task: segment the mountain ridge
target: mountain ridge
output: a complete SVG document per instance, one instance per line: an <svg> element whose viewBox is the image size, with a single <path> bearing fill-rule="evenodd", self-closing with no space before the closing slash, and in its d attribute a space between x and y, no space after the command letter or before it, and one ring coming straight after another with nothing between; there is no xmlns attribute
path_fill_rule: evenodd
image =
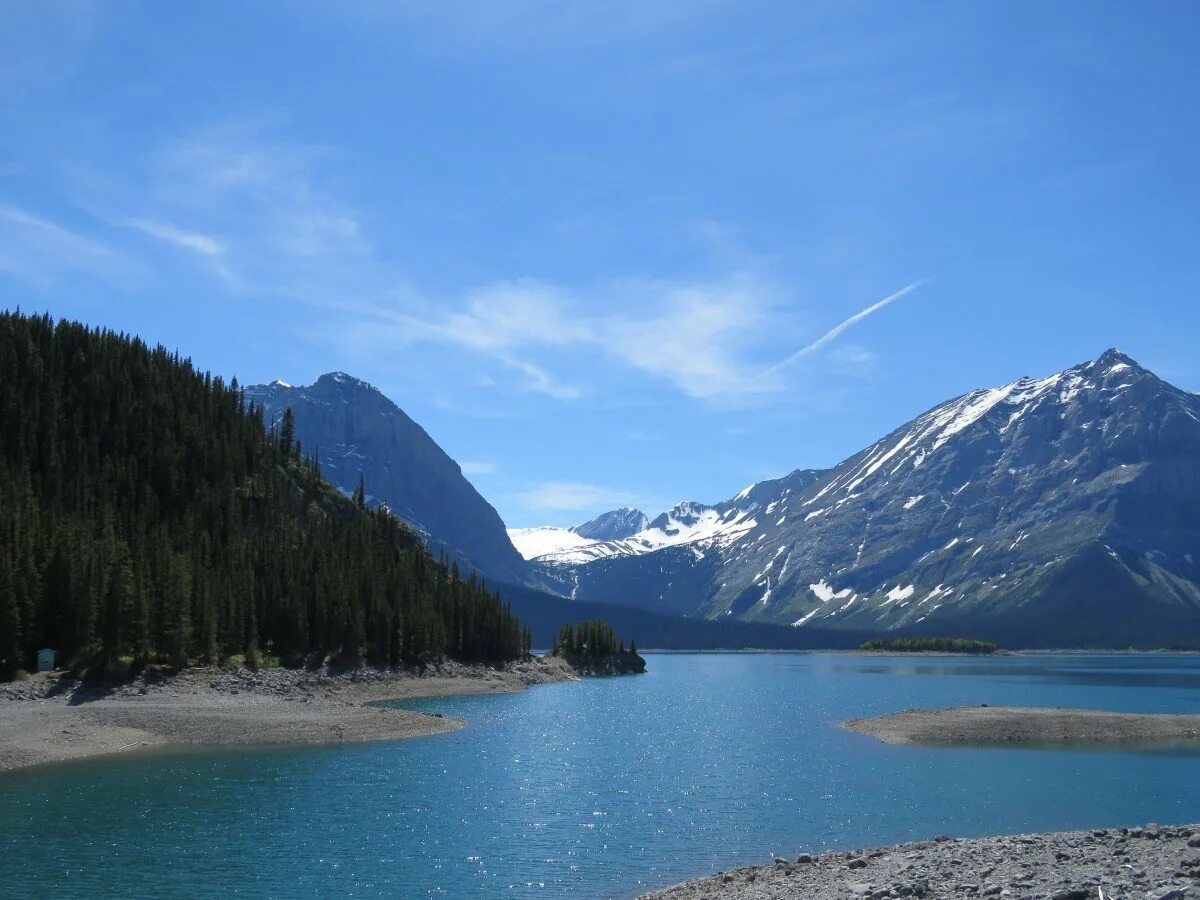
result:
<svg viewBox="0 0 1200 900"><path fill-rule="evenodd" d="M310 386L294 386L279 378L270 384L245 387L245 397L262 408L267 425L277 424L286 409L291 407L295 420L295 432L306 452L316 452L325 477L346 495L353 492L362 476L370 505L386 504L392 513L417 529L435 555L443 554L464 569L474 569L492 580L523 583L528 572L525 562L512 545L498 513L465 478L460 467L421 426L375 386L347 373L336 371L323 374Z"/></svg>
<svg viewBox="0 0 1200 900"><path fill-rule="evenodd" d="M1096 358L1043 378L1025 377L995 388L979 388L938 404L828 471L803 470L750 486L726 502L687 509L713 520L703 531L677 517L681 539L653 546L634 538L542 557L534 564L565 594L680 614L875 631L972 630L1021 642L1086 643L1200 638L1200 574L1193 561L1200 558L1200 471L1200 398L1162 380L1117 349L1109 349Z"/></svg>

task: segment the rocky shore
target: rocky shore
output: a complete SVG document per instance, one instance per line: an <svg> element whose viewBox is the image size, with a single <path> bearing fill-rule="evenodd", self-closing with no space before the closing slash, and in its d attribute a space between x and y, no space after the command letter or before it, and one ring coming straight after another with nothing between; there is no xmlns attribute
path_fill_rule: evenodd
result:
<svg viewBox="0 0 1200 900"><path fill-rule="evenodd" d="M582 655L563 655L558 658L565 660L567 664L581 675L602 677L638 674L644 674L646 670L646 663L643 657L633 651L597 657Z"/></svg>
<svg viewBox="0 0 1200 900"><path fill-rule="evenodd" d="M459 719L371 705L371 701L519 691L530 685L575 680L580 676L560 659L536 658L498 668L447 662L419 669L362 669L339 673L306 670L193 668L174 674L153 671L126 682L107 686L82 683L51 674L0 686L0 772L38 765L170 745L214 746L219 745L320 744L398 739L455 730L465 723Z"/></svg>
<svg viewBox="0 0 1200 900"><path fill-rule="evenodd" d="M850 730L872 735L888 743L945 746L1072 746L1145 747L1200 746L1200 715L1123 713L1063 708L980 706L914 710L889 715L852 720L843 724Z"/></svg>
<svg viewBox="0 0 1200 900"><path fill-rule="evenodd" d="M988 897L1039 900L1175 900L1200 897L1200 825L1172 827L1151 826L957 840L944 837L879 849L805 854L769 865L734 870L644 895L655 900L841 900L845 898L923 898L941 900Z"/></svg>

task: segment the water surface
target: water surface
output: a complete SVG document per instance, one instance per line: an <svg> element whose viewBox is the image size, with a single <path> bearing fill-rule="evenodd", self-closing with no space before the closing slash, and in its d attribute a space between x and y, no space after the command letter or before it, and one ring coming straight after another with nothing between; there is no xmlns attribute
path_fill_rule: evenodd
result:
<svg viewBox="0 0 1200 900"><path fill-rule="evenodd" d="M95 761L0 777L0 895L318 896L620 897L699 874L807 850L865 846L948 833L960 836L1139 823L1200 821L1200 758L1190 753L893 747L837 727L841 720L909 708L965 704L1052 705L1145 712L1200 712L1200 657L1183 655L1056 655L958 659L799 654L655 654L645 676L538 687L521 694L419 701L408 706L467 718L469 727L452 734L392 743L341 747L165 753Z"/></svg>

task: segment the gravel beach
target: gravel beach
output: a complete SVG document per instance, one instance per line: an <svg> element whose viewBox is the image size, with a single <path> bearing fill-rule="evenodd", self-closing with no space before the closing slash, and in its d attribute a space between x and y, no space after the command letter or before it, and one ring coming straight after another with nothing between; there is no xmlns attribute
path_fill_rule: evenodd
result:
<svg viewBox="0 0 1200 900"><path fill-rule="evenodd" d="M0 772L88 757L168 745L242 745L319 744L387 740L440 733L462 727L464 720L368 705L375 700L512 692L536 684L576 680L577 674L560 659L536 658L499 668L443 662L421 671L363 669L337 674L292 669L234 670L195 667L174 675L149 674L113 687L95 687L44 675L0 686Z"/></svg>
<svg viewBox="0 0 1200 900"><path fill-rule="evenodd" d="M847 729L875 736L885 742L897 744L1008 746L1130 746L1143 747L1200 746L1200 715L1122 713L1062 708L979 706L904 711L896 714L852 720L843 724Z"/></svg>
<svg viewBox="0 0 1200 900"><path fill-rule="evenodd" d="M1200 897L1200 825L1169 827L1152 826L958 840L945 837L873 850L803 854L792 860L778 860L772 865L737 869L644 895L655 900L826 900L915 897L945 900L980 897L1047 900L1174 900Z"/></svg>

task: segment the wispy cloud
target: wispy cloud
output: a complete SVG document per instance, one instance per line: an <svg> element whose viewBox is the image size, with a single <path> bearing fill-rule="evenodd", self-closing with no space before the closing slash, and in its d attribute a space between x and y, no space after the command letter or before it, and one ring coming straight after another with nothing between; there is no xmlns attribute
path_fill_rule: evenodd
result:
<svg viewBox="0 0 1200 900"><path fill-rule="evenodd" d="M224 251L223 245L216 239L208 235L187 231L166 222L140 219L127 222L128 226L157 239L177 247L210 257L220 256Z"/></svg>
<svg viewBox="0 0 1200 900"><path fill-rule="evenodd" d="M125 256L105 243L72 230L58 223L16 207L0 204L0 270L34 284L43 287L65 274L80 273L103 278L128 278L137 273L137 266Z"/></svg>
<svg viewBox="0 0 1200 900"><path fill-rule="evenodd" d="M273 139L271 124L241 123L207 128L168 143L155 153L137 190L114 188L93 206L104 224L136 231L203 261L219 278L218 287L239 296L302 303L325 312L328 320L308 329L310 336L376 368L399 373L424 363L478 389L531 392L561 400L632 397L649 379L702 402L742 406L790 396L781 371L798 358L818 350L855 323L915 289L915 283L860 312L764 373L762 360L776 358L797 317L795 290L772 279L769 262L739 250L735 234L718 223L682 223L689 240L701 239L714 270L702 276L625 277L580 284L525 277L496 280L472 287L426 292L411 284L403 260L385 256L374 243L364 214L335 190L331 163L345 163L338 150ZM100 259L100 247L91 247L91 258ZM78 257L89 257L81 243Z"/></svg>
<svg viewBox="0 0 1200 900"><path fill-rule="evenodd" d="M632 493L584 483L564 482L549 482L519 493L516 498L526 507L532 510L563 512L618 507L636 504L637 496Z"/></svg>
<svg viewBox="0 0 1200 900"><path fill-rule="evenodd" d="M738 273L726 279L688 283L646 282L639 292L648 301L638 306L650 312L606 321L602 326L603 342L610 352L631 366L675 385L683 392L699 399L726 399L767 392L773 386L756 377L755 358L759 342L769 335L772 321L777 322L781 315L771 286L751 273Z"/></svg>
<svg viewBox="0 0 1200 900"><path fill-rule="evenodd" d="M103 219L191 253L209 264L227 291L305 303L333 314L324 337L388 366L402 348L421 345L453 347L476 356L476 375L489 378L498 389L518 389L569 401L595 392L597 383L639 375L667 384L696 399L725 402L766 395L778 386L760 376L761 361L782 329L780 293L753 259L736 253L731 236L721 231L719 261L728 271L699 278L634 276L587 284L556 283L533 277L517 277L432 295L411 285L402 261L388 258L377 251L361 212L331 189L330 163L345 162L337 150L271 139L271 125L251 122L211 127L167 143L152 159L144 185L105 197ZM708 222L701 235L710 244L720 226ZM134 197L135 208L118 208Z"/></svg>
<svg viewBox="0 0 1200 900"><path fill-rule="evenodd" d="M785 359L765 371L763 375L771 375L792 364L801 358L817 351L831 342L848 329L872 314L911 293L924 284L926 280L919 280L908 285L861 310L843 321L812 342L799 349Z"/></svg>

